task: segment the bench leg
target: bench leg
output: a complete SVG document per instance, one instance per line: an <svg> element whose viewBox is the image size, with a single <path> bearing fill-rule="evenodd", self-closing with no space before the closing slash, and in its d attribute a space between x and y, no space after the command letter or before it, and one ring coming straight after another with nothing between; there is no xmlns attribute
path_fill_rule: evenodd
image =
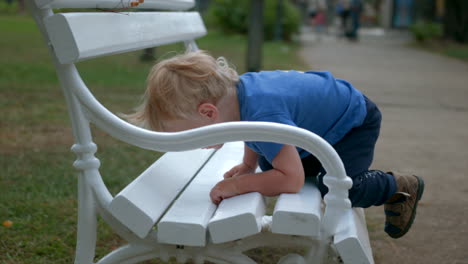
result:
<svg viewBox="0 0 468 264"><path fill-rule="evenodd" d="M325 260L327 256L330 243L327 242L327 240L319 240L317 245L316 247L309 250L306 256L307 263L315 263L320 264L325 263Z"/></svg>
<svg viewBox="0 0 468 264"><path fill-rule="evenodd" d="M78 196L78 216L77 239L75 262L75 264L89 264L93 263L94 258L95 254L96 236L97 224L97 216L94 205L94 197L92 193L91 188L84 183L87 180L82 177L79 177L78 182L79 187Z"/></svg>
<svg viewBox="0 0 468 264"><path fill-rule="evenodd" d="M146 260L155 259L160 259L164 261L169 261L170 257L175 257L178 263L186 263L189 259L193 260L195 264L202 264L206 261L221 264L257 264L251 258L238 252L233 252L227 248L222 249L218 248L211 250L205 248L189 247L185 248L183 247L179 248L174 245L152 245L152 246L140 244L128 244L117 249L111 252L100 260L97 264L128 264L139 263Z"/></svg>
<svg viewBox="0 0 468 264"><path fill-rule="evenodd" d="M142 262L143 261L153 259L158 257L157 251L161 251L154 248L143 245L138 245L128 244L117 249L113 251L101 259L97 264L109 264L126 263L126 264ZM161 257L161 258L167 262L168 258Z"/></svg>
<svg viewBox="0 0 468 264"><path fill-rule="evenodd" d="M93 191L91 181L94 173L96 173L99 166L99 161L93 156L97 149L96 145L89 140L84 144L74 144L71 149L78 157L74 163L74 167L79 171L78 176L78 215L77 238L75 264L89 264L94 263L96 241L97 235L97 223L96 198Z"/></svg>
<svg viewBox="0 0 468 264"><path fill-rule="evenodd" d="M311 248L311 255L317 258L305 258L296 254L290 254L282 257L277 264L333 263L343 263L336 258L336 253L330 252L330 243L323 243L324 251L318 250L320 242L313 238L301 237L293 237L285 235L278 235L270 233L259 233L259 234L238 241L219 244L210 244L205 247L188 247L164 244L160 244L155 240L149 240L151 236L138 242L128 244L111 252L100 260L97 264L128 264L139 263L146 260L155 259L160 259L167 262L171 257L175 257L179 263L185 263L190 259L196 264L203 264L207 261L219 264L256 264L256 262L243 253L251 249L261 247L274 247Z"/></svg>
<svg viewBox="0 0 468 264"><path fill-rule="evenodd" d="M257 264L257 262L256 262L249 257L244 255L234 255L232 256L212 257L207 257L206 260L216 263L222 264L226 263L227 264Z"/></svg>
<svg viewBox="0 0 468 264"><path fill-rule="evenodd" d="M297 254L289 254L281 258L278 262L278 264L306 264L306 263L305 259L301 256Z"/></svg>

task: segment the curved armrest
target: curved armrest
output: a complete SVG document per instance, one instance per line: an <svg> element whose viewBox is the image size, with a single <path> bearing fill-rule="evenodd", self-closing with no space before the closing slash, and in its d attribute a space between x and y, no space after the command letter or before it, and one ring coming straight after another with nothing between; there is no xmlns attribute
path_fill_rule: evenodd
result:
<svg viewBox="0 0 468 264"><path fill-rule="evenodd" d="M333 234L340 215L351 206L348 196L348 189L352 186L352 181L346 174L342 161L332 146L319 136L307 130L287 125L267 122L234 122L217 124L200 128L174 133L155 132L137 127L119 118L108 110L94 98L83 82L73 64L68 64L61 67L64 73L66 84L76 96L83 107L89 120L111 135L127 143L147 149L166 152L171 151L181 151L234 141L267 141L293 145L304 149L318 158L327 172L324 183L330 189L324 199L327 206L323 220L325 234Z"/></svg>

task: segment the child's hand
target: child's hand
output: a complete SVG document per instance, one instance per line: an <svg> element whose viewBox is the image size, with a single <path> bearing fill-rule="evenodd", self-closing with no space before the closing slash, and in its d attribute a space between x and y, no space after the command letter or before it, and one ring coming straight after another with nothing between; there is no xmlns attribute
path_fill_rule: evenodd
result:
<svg viewBox="0 0 468 264"><path fill-rule="evenodd" d="M253 168L245 163L242 163L234 167L225 173L224 176L225 179L238 176L240 175L252 173L255 173L255 168Z"/></svg>
<svg viewBox="0 0 468 264"><path fill-rule="evenodd" d="M202 148L205 149L214 149L216 150L221 148L224 144L219 144L215 145L209 146Z"/></svg>
<svg viewBox="0 0 468 264"><path fill-rule="evenodd" d="M217 183L212 189L210 193L210 197L213 203L217 204L217 205L224 199L235 196L239 194L236 183L236 179L232 178L228 178L230 179L225 179Z"/></svg>

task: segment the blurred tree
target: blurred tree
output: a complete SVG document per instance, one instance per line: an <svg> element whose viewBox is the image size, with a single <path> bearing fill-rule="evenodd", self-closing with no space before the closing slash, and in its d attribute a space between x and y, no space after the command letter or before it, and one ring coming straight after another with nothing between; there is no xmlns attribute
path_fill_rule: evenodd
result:
<svg viewBox="0 0 468 264"><path fill-rule="evenodd" d="M209 8L210 0L196 0L196 10L200 12L200 13L204 13Z"/></svg>
<svg viewBox="0 0 468 264"><path fill-rule="evenodd" d="M264 4L263 0L250 0L250 11L248 16L249 18L248 36L247 59L247 71L252 72L258 71L261 69L262 55L263 33L263 18Z"/></svg>
<svg viewBox="0 0 468 264"><path fill-rule="evenodd" d="M415 14L416 20L420 21L422 20L427 22L431 22L435 20L436 18L436 1L434 0L416 0L415 3Z"/></svg>
<svg viewBox="0 0 468 264"><path fill-rule="evenodd" d="M140 60L146 62L144 61L153 62L156 60L156 47L152 47L154 48L150 48L144 49L144 50L143 54L140 56Z"/></svg>
<svg viewBox="0 0 468 264"><path fill-rule="evenodd" d="M468 41L468 0L446 0L445 3L444 26L444 34L446 38L452 39L458 42L467 43Z"/></svg>
<svg viewBox="0 0 468 264"><path fill-rule="evenodd" d="M283 35L282 31L283 23L283 18L284 0L277 0L276 17L275 29L274 36L274 40L280 41L283 40Z"/></svg>
<svg viewBox="0 0 468 264"><path fill-rule="evenodd" d="M263 7L263 32L265 40L271 40L275 39L275 33L278 23L281 23L281 39L288 41L292 40L293 35L299 32L300 18L301 20L299 11L294 4L290 1L264 0ZM247 34L249 27L249 21L248 16L251 11L252 0L213 0L210 5L210 9L208 12L211 17L209 20L213 25L228 33L236 33ZM281 3L281 20L278 22L278 4Z"/></svg>
<svg viewBox="0 0 468 264"><path fill-rule="evenodd" d="M21 13L25 13L26 11L25 3L24 0L18 0L18 12ZM11 4L15 1L13 0L6 0L6 3L9 5L13 5Z"/></svg>

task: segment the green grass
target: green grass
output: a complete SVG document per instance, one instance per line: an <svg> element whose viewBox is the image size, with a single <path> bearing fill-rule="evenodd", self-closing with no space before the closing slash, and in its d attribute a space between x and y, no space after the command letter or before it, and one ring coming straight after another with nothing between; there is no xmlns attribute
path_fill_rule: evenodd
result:
<svg viewBox="0 0 468 264"><path fill-rule="evenodd" d="M0 0L0 100L0 194L0 223L8 219L14 223L10 228L0 225L0 264L52 263L73 263L76 236L77 198L76 173L72 166L75 157L69 150L73 142L66 106L46 47L32 19L26 15L17 16L14 7L9 8ZM137 105L144 90L146 74L153 63L140 62L140 51L78 63L82 76L98 99L111 110L117 112L128 112ZM97 157L101 159L101 173L111 193L115 194L157 158L161 154L135 148L110 139L105 133L95 130L95 140L99 147ZM199 46L210 51L214 56L223 56L236 66L241 74L244 70L246 39L241 36L228 36L212 32L198 41ZM306 66L296 54L299 45L279 43L264 44L263 69L288 69L307 70ZM97 256L102 256L123 242L100 220ZM256 258L274 258L281 254L276 250L257 250L250 253ZM182 50L180 45L157 48L157 55L163 55L172 50Z"/></svg>

